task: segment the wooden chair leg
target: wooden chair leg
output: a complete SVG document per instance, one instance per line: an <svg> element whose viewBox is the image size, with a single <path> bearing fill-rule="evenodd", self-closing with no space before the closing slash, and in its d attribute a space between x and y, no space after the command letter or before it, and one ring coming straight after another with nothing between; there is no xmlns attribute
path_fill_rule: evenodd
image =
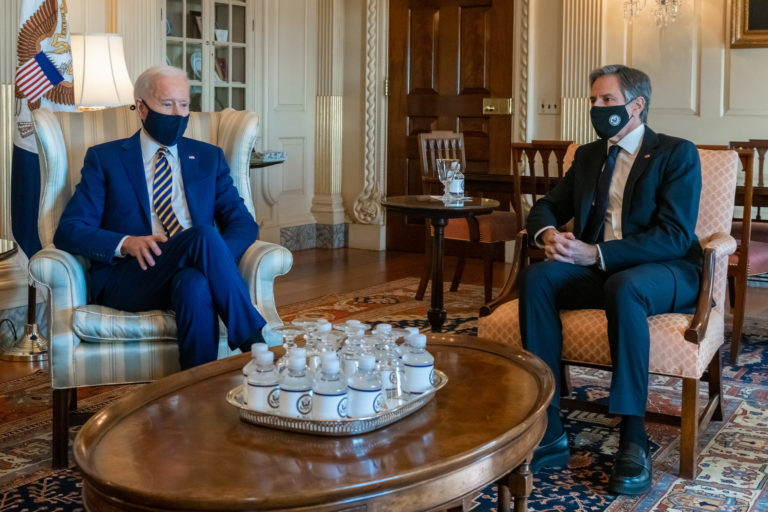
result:
<svg viewBox="0 0 768 512"><path fill-rule="evenodd" d="M695 378L683 378L681 417L680 462L679 477L689 479L694 479L696 472L699 423L698 388L699 380Z"/></svg>
<svg viewBox="0 0 768 512"><path fill-rule="evenodd" d="M415 300L423 300L424 295L432 272L432 248L431 237L427 237L425 244L425 259L422 273L415 297Z"/></svg>
<svg viewBox="0 0 768 512"><path fill-rule="evenodd" d="M457 291L462 277L465 266L466 260L466 243L464 248L463 253L458 256L457 264L454 272L454 276L449 290L453 292Z"/></svg>
<svg viewBox="0 0 768 512"><path fill-rule="evenodd" d="M740 350L746 299L746 290L747 286L746 279L746 275L742 276L738 276L735 280L735 304L733 308L732 323L732 329L730 353L730 363L734 365L738 364L738 358Z"/></svg>
<svg viewBox="0 0 768 512"><path fill-rule="evenodd" d="M727 280L729 301L731 308L733 308L735 304L735 280L734 276L728 276Z"/></svg>
<svg viewBox="0 0 768 512"><path fill-rule="evenodd" d="M69 421L69 415L73 391L76 397L76 388L70 388L68 389L53 389L53 396L52 425L52 465L54 469L64 468L68 467Z"/></svg>
<svg viewBox="0 0 768 512"><path fill-rule="evenodd" d="M484 282L484 299L486 304L490 302L492 299L493 271L492 244L485 244L483 252Z"/></svg>
<svg viewBox="0 0 768 512"><path fill-rule="evenodd" d="M723 421L723 411L722 407L723 399L723 390L721 376L721 364L719 350L713 357L708 366L708 386L709 402L711 403L716 399L716 405L712 416L712 420L717 421Z"/></svg>

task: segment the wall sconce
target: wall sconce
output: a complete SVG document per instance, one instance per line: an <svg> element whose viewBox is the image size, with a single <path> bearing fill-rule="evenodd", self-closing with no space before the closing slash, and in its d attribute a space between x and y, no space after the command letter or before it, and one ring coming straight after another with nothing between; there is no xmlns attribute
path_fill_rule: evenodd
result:
<svg viewBox="0 0 768 512"><path fill-rule="evenodd" d="M654 18L658 27L666 27L670 22L674 22L679 12L683 0L651 0L651 7ZM630 24L641 11L645 9L648 0L624 0L624 17Z"/></svg>
<svg viewBox="0 0 768 512"><path fill-rule="evenodd" d="M79 110L99 110L104 108L125 105L134 103L133 86L126 68L121 35L113 34L71 34L71 40L75 101Z"/></svg>

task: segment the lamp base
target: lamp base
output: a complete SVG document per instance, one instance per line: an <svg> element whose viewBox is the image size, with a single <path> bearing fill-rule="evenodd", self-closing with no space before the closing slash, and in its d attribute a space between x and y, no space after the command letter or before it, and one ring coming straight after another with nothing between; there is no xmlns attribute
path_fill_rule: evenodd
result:
<svg viewBox="0 0 768 512"><path fill-rule="evenodd" d="M38 333L38 326L36 323L28 324L25 325L25 332L14 344L9 350L0 355L0 359L8 361L42 361L48 359L48 342Z"/></svg>

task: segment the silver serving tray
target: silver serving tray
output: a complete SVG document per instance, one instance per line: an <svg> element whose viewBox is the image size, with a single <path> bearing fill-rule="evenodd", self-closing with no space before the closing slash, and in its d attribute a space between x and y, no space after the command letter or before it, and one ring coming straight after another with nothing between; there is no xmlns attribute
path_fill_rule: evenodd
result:
<svg viewBox="0 0 768 512"><path fill-rule="evenodd" d="M401 419L417 411L431 400L439 389L446 385L448 378L442 371L435 369L434 374L435 384L432 389L414 397L393 409L387 409L371 417L350 418L335 420L321 420L292 418L248 409L243 403L243 385L239 385L227 393L226 400L232 405L239 409L240 419L250 424L288 431L327 436L347 436L360 434L372 431L383 427Z"/></svg>

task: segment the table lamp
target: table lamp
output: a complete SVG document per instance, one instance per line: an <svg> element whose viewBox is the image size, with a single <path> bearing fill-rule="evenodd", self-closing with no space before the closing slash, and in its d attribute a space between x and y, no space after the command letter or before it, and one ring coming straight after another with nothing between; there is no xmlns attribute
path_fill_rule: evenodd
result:
<svg viewBox="0 0 768 512"><path fill-rule="evenodd" d="M71 34L71 41L75 102L79 110L96 110L130 104L134 102L132 83L128 74L124 56L122 38L118 34L105 33L103 34Z"/></svg>

